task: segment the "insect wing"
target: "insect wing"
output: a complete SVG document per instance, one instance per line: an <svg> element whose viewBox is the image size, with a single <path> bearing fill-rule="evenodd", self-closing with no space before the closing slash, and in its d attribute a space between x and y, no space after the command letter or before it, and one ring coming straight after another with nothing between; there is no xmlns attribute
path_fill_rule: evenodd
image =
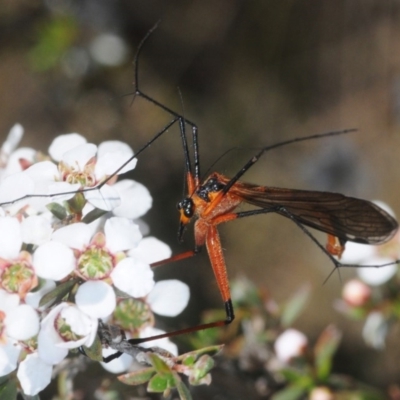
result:
<svg viewBox="0 0 400 400"><path fill-rule="evenodd" d="M297 221L305 225L335 236L343 240L366 244L380 244L389 240L396 233L398 226L396 220L385 211L373 203L365 200L349 197L336 193L277 188L252 185L247 183L238 182L229 191L240 197L247 203L262 208L281 206L284 210L276 212L288 218L290 214L295 217Z"/></svg>

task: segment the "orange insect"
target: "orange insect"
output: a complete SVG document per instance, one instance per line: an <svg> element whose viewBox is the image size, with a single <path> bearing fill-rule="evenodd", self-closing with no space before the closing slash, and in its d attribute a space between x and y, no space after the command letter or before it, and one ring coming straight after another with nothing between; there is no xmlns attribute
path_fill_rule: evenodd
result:
<svg viewBox="0 0 400 400"><path fill-rule="evenodd" d="M181 242L184 229L192 219L195 219L194 227L195 249L174 256L151 265L154 267L193 256L205 245L221 295L225 305L226 319L196 326L144 339L129 339L130 344L138 344L145 341L178 335L212 327L222 326L231 323L234 318L234 312L230 292L225 260L217 227L220 224L240 218L262 214L276 213L290 219L324 251L337 268L345 266L332 256L340 257L347 241L375 245L384 243L393 237L398 228L398 222L385 211L373 203L365 200L349 197L336 193L289 189L261 186L240 181L241 176L258 161L263 154L271 149L302 141L327 137L352 132L352 129L325 133L285 141L263 148L246 163L232 179L218 173L212 173L201 183L197 126L182 116L140 91L138 84L138 57L143 44L155 28L152 29L140 44L135 60L135 89L134 96L141 97L161 108L173 117L173 121L156 136L158 137L177 121L179 124L185 162L187 195L177 206L180 214L180 223L178 238ZM328 234L328 241L325 249L306 227L310 227ZM191 126L193 147L193 168L191 162L185 127ZM242 212L233 211L243 202L258 208Z"/></svg>

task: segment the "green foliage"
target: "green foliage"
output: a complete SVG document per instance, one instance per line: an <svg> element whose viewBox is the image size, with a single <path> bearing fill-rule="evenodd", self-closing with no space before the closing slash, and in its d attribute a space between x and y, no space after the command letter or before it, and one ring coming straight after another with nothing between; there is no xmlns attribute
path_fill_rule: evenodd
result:
<svg viewBox="0 0 400 400"><path fill-rule="evenodd" d="M120 381L128 385L138 385L148 382L147 391L153 393L163 393L167 395L171 389L177 389L180 399L184 400L188 400L192 399L189 389L181 379L180 374L188 375L189 385L210 384L211 380L209 373L214 366L214 362L211 356L216 354L221 350L222 346L213 346L184 354L177 357L167 358L151 352L147 356L152 366L141 370L127 373L118 377Z"/></svg>
<svg viewBox="0 0 400 400"><path fill-rule="evenodd" d="M36 43L29 54L30 63L34 69L43 72L56 67L66 52L73 44L78 34L78 28L74 18L61 16L39 24L37 30Z"/></svg>

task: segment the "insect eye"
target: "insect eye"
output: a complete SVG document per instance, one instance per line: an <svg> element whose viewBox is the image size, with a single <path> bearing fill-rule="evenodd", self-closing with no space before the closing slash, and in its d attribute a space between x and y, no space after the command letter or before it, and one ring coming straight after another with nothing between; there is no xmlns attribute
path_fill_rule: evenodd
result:
<svg viewBox="0 0 400 400"><path fill-rule="evenodd" d="M192 218L192 217L194 214L194 205L192 199L188 198L186 198L178 203L177 206L178 211L183 211L183 215L188 218Z"/></svg>
<svg viewBox="0 0 400 400"><path fill-rule="evenodd" d="M223 189L224 185L215 178L210 178L206 183L204 186L209 193L212 192L217 192Z"/></svg>

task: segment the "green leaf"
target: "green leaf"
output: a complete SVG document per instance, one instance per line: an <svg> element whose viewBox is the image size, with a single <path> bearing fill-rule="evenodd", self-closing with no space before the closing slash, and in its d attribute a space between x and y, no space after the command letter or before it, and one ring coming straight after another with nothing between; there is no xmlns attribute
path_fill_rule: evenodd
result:
<svg viewBox="0 0 400 400"><path fill-rule="evenodd" d="M172 372L170 368L165 361L163 361L160 357L153 353L152 353L148 355L150 359L150 361L152 365L155 369L157 373L163 375L168 376L172 376Z"/></svg>
<svg viewBox="0 0 400 400"><path fill-rule="evenodd" d="M192 397L188 388L182 381L178 375L177 374L173 374L175 375L175 379L176 387L177 389L181 400L192 400Z"/></svg>
<svg viewBox="0 0 400 400"><path fill-rule="evenodd" d="M282 311L281 322L283 327L287 327L291 326L301 313L306 305L310 296L311 290L310 285L305 285L299 289L286 303Z"/></svg>
<svg viewBox="0 0 400 400"><path fill-rule="evenodd" d="M60 284L54 289L42 297L39 304L40 307L47 305L51 306L50 305L49 303L53 303L61 301L62 298L70 292L73 287L79 280L77 277L76 279L72 279Z"/></svg>
<svg viewBox="0 0 400 400"><path fill-rule="evenodd" d="M331 370L332 360L333 356L337 349L341 340L341 332L332 325L329 325L323 332L320 336L316 344L314 349L315 359L315 364L317 376L320 380L324 380L328 378Z"/></svg>
<svg viewBox="0 0 400 400"><path fill-rule="evenodd" d="M56 218L62 221L63 220L68 216L66 208L59 204L60 203L53 202L48 204L47 203L46 207Z"/></svg>
<svg viewBox="0 0 400 400"><path fill-rule="evenodd" d="M139 385L145 383L151 379L155 373L155 369L151 367L150 368L146 368L138 371L130 372L126 374L118 376L118 378L121 382L125 384L134 386L135 385Z"/></svg>
<svg viewBox="0 0 400 400"><path fill-rule="evenodd" d="M38 28L38 33L34 39L36 44L31 50L29 56L31 64L36 70L45 71L54 67L58 64L65 53L72 45L78 33L76 21L69 17L59 16L37 26Z"/></svg>
<svg viewBox="0 0 400 400"><path fill-rule="evenodd" d="M271 398L271 400L296 400L302 398L303 398L305 391L303 388L293 385L286 388L274 394Z"/></svg>
<svg viewBox="0 0 400 400"><path fill-rule="evenodd" d="M169 380L163 375L157 374L151 378L147 387L147 391L153 393L158 393L163 392L169 388L169 383L168 385Z"/></svg>
<svg viewBox="0 0 400 400"><path fill-rule="evenodd" d="M16 382L13 380L8 380L0 386L0 400L15 400L17 397L17 389Z"/></svg>
<svg viewBox="0 0 400 400"><path fill-rule="evenodd" d="M286 368L279 371L279 372L285 379L287 381L291 383L296 382L304 378L304 372L302 371L291 368Z"/></svg>
<svg viewBox="0 0 400 400"><path fill-rule="evenodd" d="M93 343L90 347L84 346L82 346L85 352L85 353L90 359L94 361L101 362L103 361L102 350L102 346L100 338L96 335L96 337Z"/></svg>
<svg viewBox="0 0 400 400"><path fill-rule="evenodd" d="M195 361L203 355L206 354L213 356L217 354L223 349L224 345L214 345L216 346L211 346L205 347L201 349L186 353L177 357L177 360L182 361L183 364L188 366L193 365Z"/></svg>
<svg viewBox="0 0 400 400"><path fill-rule="evenodd" d="M205 383L206 382L202 382L203 379L213 367L214 365L214 361L211 357L207 355L203 355L196 363L193 368L193 372L190 376L189 382L193 385L197 385Z"/></svg>
<svg viewBox="0 0 400 400"><path fill-rule="evenodd" d="M81 222L88 224L98 219L107 213L107 211L95 208L87 214L85 216L82 220Z"/></svg>

